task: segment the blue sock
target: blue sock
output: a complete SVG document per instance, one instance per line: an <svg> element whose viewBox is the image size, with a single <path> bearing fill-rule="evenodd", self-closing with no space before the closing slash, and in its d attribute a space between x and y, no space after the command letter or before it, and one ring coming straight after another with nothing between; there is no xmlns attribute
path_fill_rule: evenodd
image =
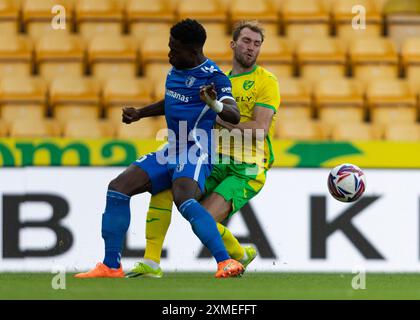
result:
<svg viewBox="0 0 420 320"><path fill-rule="evenodd" d="M185 219L186 219L190 222L193 231L201 241L210 251L213 256L216 260L218 262L226 260L230 258L227 252L217 227L215 221L208 211L199 203L194 199L189 199L180 205L179 210Z"/></svg>
<svg viewBox="0 0 420 320"><path fill-rule="evenodd" d="M130 224L130 197L116 191L108 190L107 194L105 211L102 217L102 236L105 242L105 257L103 263L111 268L119 268L120 266L121 255L123 240Z"/></svg>

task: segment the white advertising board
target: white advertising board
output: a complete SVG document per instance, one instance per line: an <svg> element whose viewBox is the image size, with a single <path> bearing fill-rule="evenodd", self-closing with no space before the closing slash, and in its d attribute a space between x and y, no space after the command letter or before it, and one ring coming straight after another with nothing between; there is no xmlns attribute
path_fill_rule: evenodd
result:
<svg viewBox="0 0 420 320"><path fill-rule="evenodd" d="M365 170L367 181L367 190L363 198L355 203L339 203L328 194L327 183L328 169L271 169L265 187L247 206L232 218L228 226L239 239L257 246L259 255L250 266L250 271L287 272L351 272L355 270L386 272L420 272L419 240L420 236L419 210L420 194L420 170ZM69 272L87 270L103 259L104 244L101 235L101 218L105 205L105 195L109 181L120 173L124 168L4 168L0 169L0 271L50 271L58 267L64 268ZM172 221L164 244L165 256L160 263L165 271L216 271L216 262L211 258L199 257L203 246L193 233L188 223L174 207ZM150 194L145 194L131 198L131 224L127 236L126 251L129 256L122 257L124 269L129 270L141 256L141 252L145 247L145 220Z"/></svg>

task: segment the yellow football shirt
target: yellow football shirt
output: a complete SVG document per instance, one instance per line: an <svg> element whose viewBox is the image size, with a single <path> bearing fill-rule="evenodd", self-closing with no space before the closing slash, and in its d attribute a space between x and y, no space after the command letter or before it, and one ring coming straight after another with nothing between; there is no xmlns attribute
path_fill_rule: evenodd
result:
<svg viewBox="0 0 420 320"><path fill-rule="evenodd" d="M272 109L274 114L269 131L265 139L263 138L259 143L256 138L250 136L242 138L242 145L238 145L238 143L232 144L235 139L232 135L230 141L230 149L222 146L226 143L219 141L219 153L229 156L240 162L255 163L266 169L270 168L274 161L274 157L271 142L273 136L277 110L280 104L280 97L278 80L272 73L257 65L249 72L230 76L231 70L227 74L232 84L232 94L235 99L241 115L241 122L247 122L253 120L254 109L259 107Z"/></svg>

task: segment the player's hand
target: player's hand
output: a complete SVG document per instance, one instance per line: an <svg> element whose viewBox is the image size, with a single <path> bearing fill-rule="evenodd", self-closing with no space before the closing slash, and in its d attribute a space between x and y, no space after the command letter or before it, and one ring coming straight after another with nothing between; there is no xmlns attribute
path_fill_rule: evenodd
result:
<svg viewBox="0 0 420 320"><path fill-rule="evenodd" d="M139 120L140 119L140 115L137 109L132 107L124 107L122 111L122 122L128 124Z"/></svg>
<svg viewBox="0 0 420 320"><path fill-rule="evenodd" d="M216 92L214 83L212 83L212 84L204 86L200 88L200 99L213 109L216 113L220 113L223 109L223 103L219 102L217 99L217 92Z"/></svg>

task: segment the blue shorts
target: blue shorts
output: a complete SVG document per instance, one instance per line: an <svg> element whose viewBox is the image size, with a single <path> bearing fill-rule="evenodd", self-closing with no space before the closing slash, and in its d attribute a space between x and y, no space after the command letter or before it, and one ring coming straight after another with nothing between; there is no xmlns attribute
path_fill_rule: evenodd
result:
<svg viewBox="0 0 420 320"><path fill-rule="evenodd" d="M192 163L178 164L174 163L162 164L158 162L157 153L155 152L138 158L133 164L142 169L147 173L151 181L152 189L151 194L154 195L172 187L172 182L177 179L182 177L191 178L197 182L203 195L205 192L205 181L210 176L212 168L212 164L207 161L204 163L197 161L197 163Z"/></svg>

